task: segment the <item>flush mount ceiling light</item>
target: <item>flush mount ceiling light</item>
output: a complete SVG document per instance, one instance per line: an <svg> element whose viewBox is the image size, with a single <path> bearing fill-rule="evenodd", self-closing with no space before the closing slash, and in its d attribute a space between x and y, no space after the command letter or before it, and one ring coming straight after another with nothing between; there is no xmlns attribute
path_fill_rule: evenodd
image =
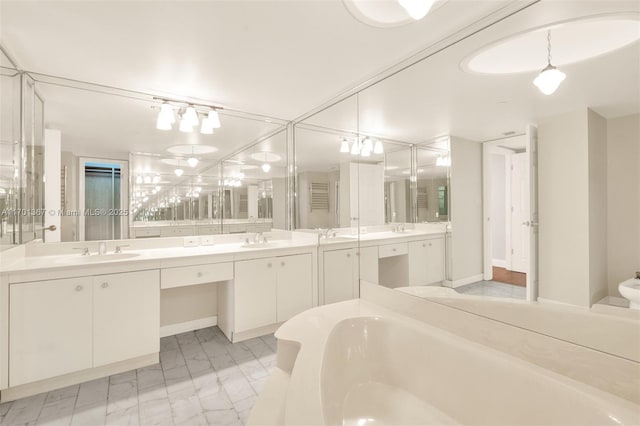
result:
<svg viewBox="0 0 640 426"><path fill-rule="evenodd" d="M398 0L398 2L407 12L412 19L416 20L420 20L426 16L433 5L433 0Z"/></svg>
<svg viewBox="0 0 640 426"><path fill-rule="evenodd" d="M566 77L564 73L551 64L551 31L547 31L547 65L533 81L534 85L545 95L552 95Z"/></svg>
<svg viewBox="0 0 640 426"><path fill-rule="evenodd" d="M540 58L548 44L546 38L549 29L553 29L553 39L554 65L558 67L576 63L603 55L628 46L640 39L640 21L637 14L614 13L549 23L541 27L532 28L496 41L480 48L464 59L460 65L463 70L474 73L493 74L507 74L540 71Z"/></svg>
<svg viewBox="0 0 640 426"><path fill-rule="evenodd" d="M401 26L410 24L422 19L430 12L432 12L444 4L448 0L402 0L382 1L360 0L343 0L345 7L356 20L371 26L381 28L388 28Z"/></svg>

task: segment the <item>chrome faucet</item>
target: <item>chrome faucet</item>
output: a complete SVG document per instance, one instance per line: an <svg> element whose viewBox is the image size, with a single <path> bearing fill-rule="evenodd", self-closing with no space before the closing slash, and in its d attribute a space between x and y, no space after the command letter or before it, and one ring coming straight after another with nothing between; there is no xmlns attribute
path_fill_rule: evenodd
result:
<svg viewBox="0 0 640 426"><path fill-rule="evenodd" d="M264 237L263 236L262 232L257 232L254 237L254 243L260 243L265 241Z"/></svg>
<svg viewBox="0 0 640 426"><path fill-rule="evenodd" d="M103 255L107 253L107 246L105 241L102 241L98 242L98 253L99 255Z"/></svg>
<svg viewBox="0 0 640 426"><path fill-rule="evenodd" d="M88 256L90 255L89 248L87 247L77 247L72 249L77 250L82 250L81 256Z"/></svg>
<svg viewBox="0 0 640 426"><path fill-rule="evenodd" d="M334 232L333 228L328 228L327 230L323 232L323 235L325 239L331 238L336 236L335 230ZM330 235L331 233L331 237Z"/></svg>
<svg viewBox="0 0 640 426"><path fill-rule="evenodd" d="M398 233L403 232L405 231L405 227L404 224L398 224L398 225L393 227L393 232L397 232Z"/></svg>
<svg viewBox="0 0 640 426"><path fill-rule="evenodd" d="M129 247L129 245L116 245L115 248L114 253L122 253L122 248L125 247Z"/></svg>

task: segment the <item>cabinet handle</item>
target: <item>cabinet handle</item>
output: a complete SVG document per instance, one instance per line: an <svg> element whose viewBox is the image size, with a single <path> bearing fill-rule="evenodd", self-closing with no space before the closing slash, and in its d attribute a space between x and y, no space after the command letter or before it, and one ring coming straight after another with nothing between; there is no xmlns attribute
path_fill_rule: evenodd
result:
<svg viewBox="0 0 640 426"><path fill-rule="evenodd" d="M272 263L270 261L267 265L268 268L271 268L272 267Z"/></svg>
<svg viewBox="0 0 640 426"><path fill-rule="evenodd" d="M77 285L75 288L76 292L77 290L78 292L83 290L83 286L81 285Z"/></svg>
<svg viewBox="0 0 640 426"><path fill-rule="evenodd" d="M349 253L347 253L346 257L349 258L351 257L351 254Z"/></svg>
<svg viewBox="0 0 640 426"><path fill-rule="evenodd" d="M110 285L106 282L103 282L101 285L102 288L106 288Z"/></svg>
<svg viewBox="0 0 640 426"><path fill-rule="evenodd" d="M281 266L285 266L285 262L283 260L281 263Z"/></svg>
<svg viewBox="0 0 640 426"><path fill-rule="evenodd" d="M426 244L424 243L423 242L422 247L426 247Z"/></svg>
<svg viewBox="0 0 640 426"><path fill-rule="evenodd" d="M203 276L203 274L200 270L197 274L198 279L199 278Z"/></svg>
<svg viewBox="0 0 640 426"><path fill-rule="evenodd" d="M396 250L396 248L393 248L392 251L395 252Z"/></svg>
<svg viewBox="0 0 640 426"><path fill-rule="evenodd" d="M432 243L429 243L430 248L432 245Z"/></svg>

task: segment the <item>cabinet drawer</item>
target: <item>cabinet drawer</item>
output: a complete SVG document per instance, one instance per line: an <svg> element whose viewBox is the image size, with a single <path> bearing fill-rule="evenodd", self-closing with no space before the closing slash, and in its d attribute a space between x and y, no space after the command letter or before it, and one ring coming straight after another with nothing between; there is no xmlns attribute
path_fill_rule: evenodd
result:
<svg viewBox="0 0 640 426"><path fill-rule="evenodd" d="M166 229L162 229L161 234L162 237L188 236L194 235L193 227L188 226L186 227L167 227Z"/></svg>
<svg viewBox="0 0 640 426"><path fill-rule="evenodd" d="M408 252L408 247L407 243L399 243L395 244L382 245L380 246L378 251L379 255L378 257L381 258L396 256L402 255L406 255Z"/></svg>
<svg viewBox="0 0 640 426"><path fill-rule="evenodd" d="M163 268L161 272L161 289L170 288L229 280L233 279L233 262L219 263L191 266L168 268Z"/></svg>
<svg viewBox="0 0 640 426"><path fill-rule="evenodd" d="M159 228L146 228L140 229L134 229L134 232L135 238L156 237L160 237L161 233Z"/></svg>
<svg viewBox="0 0 640 426"><path fill-rule="evenodd" d="M199 226L197 227L198 235L211 235L220 234L220 226L216 225L213 225L209 226Z"/></svg>

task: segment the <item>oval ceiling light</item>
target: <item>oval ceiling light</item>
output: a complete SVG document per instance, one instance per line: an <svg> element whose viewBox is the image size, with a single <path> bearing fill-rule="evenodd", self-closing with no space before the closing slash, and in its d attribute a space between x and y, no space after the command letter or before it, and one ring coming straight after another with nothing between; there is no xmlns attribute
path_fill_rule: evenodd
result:
<svg viewBox="0 0 640 426"><path fill-rule="evenodd" d="M477 50L463 60L460 65L462 69L468 72L488 74L508 74L538 71L545 66L541 58L545 57L547 45L547 31L553 29L553 61L556 68L593 58L627 46L640 40L640 14L634 13L626 14L610 14L550 23L542 27L534 28L499 40Z"/></svg>
<svg viewBox="0 0 640 426"><path fill-rule="evenodd" d="M448 0L404 0L382 1L360 0L343 0L343 4L352 16L359 21L370 26L381 28L390 28L397 27L413 23L423 18L431 11L432 12L444 4Z"/></svg>
<svg viewBox="0 0 640 426"><path fill-rule="evenodd" d="M398 2L407 12L412 19L416 20L420 20L426 16L431 8L433 4L433 0L398 0Z"/></svg>

